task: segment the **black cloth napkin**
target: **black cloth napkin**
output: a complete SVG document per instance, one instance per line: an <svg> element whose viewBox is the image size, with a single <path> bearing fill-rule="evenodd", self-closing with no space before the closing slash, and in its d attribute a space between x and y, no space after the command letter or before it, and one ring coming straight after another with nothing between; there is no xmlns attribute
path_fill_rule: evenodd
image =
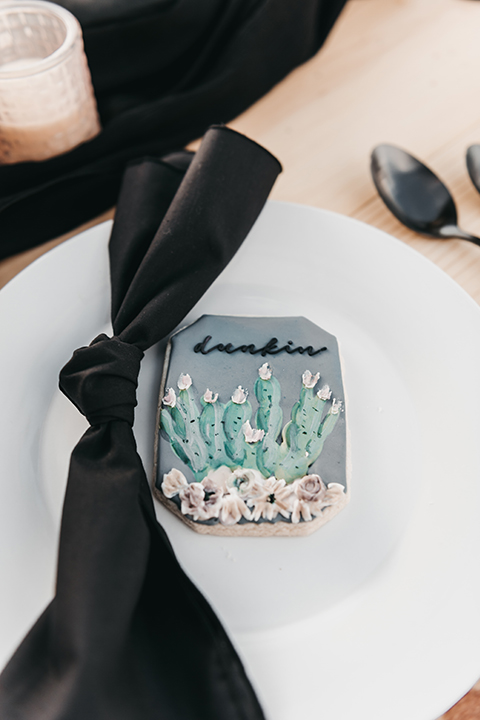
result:
<svg viewBox="0 0 480 720"><path fill-rule="evenodd" d="M231 259L253 225L281 168L277 160L259 145L223 127L209 129L196 156L183 152L158 160L145 160L126 169L110 244L113 338L100 334L89 346L77 350L60 374L60 388L92 424L72 453L61 527L56 594L0 676L0 717L4 720L263 720L262 712L239 659L215 613L178 564L168 539L156 520L150 491L132 431L138 374L144 350L171 333Z"/></svg>
<svg viewBox="0 0 480 720"><path fill-rule="evenodd" d="M59 4L72 11L82 23L86 51L104 129L98 137L70 152L47 161L0 167L0 259L34 246L68 231L116 204L123 171L128 161L149 154L159 156L182 147L202 135L210 124L227 122L241 113L296 67L314 55L324 42L346 0L134 0L60 0Z"/></svg>

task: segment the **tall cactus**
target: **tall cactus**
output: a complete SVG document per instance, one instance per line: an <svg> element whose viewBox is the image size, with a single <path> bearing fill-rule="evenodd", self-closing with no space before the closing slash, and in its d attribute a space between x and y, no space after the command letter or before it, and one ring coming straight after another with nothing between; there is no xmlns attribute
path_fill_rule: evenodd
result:
<svg viewBox="0 0 480 720"><path fill-rule="evenodd" d="M259 405L256 415L256 426L265 432L261 447L257 453L258 470L266 477L273 475L277 465L280 447L277 439L282 428L283 414L280 404L281 398L281 390L279 382L274 376L267 362L258 371L259 375L256 380L254 390Z"/></svg>
<svg viewBox="0 0 480 720"><path fill-rule="evenodd" d="M227 455L225 450L226 438L224 430L223 418L225 405L219 402L217 393L213 394L208 388L201 400L203 408L200 418L200 429L205 440L207 455L207 463L210 468L215 469L223 465L231 467L235 465Z"/></svg>
<svg viewBox="0 0 480 720"><path fill-rule="evenodd" d="M234 392L230 400L225 406L223 420L225 436L226 436L225 449L228 456L235 465L242 467L245 459L246 450L243 427L246 422L249 422L252 414L252 408L250 403L247 398L247 394L240 385Z"/></svg>

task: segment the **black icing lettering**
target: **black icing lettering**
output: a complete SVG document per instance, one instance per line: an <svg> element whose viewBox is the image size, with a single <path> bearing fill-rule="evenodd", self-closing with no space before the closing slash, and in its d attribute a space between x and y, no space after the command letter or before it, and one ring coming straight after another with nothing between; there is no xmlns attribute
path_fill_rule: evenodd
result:
<svg viewBox="0 0 480 720"><path fill-rule="evenodd" d="M278 339L274 337L269 340L263 348L260 348L257 352L261 353L262 357L264 357L268 354L277 354L278 350L277 345Z"/></svg>
<svg viewBox="0 0 480 720"><path fill-rule="evenodd" d="M206 347L208 343L211 339L211 335L207 335L201 343L197 343L194 347L194 352L197 353L207 354L211 350L206 350Z"/></svg>
<svg viewBox="0 0 480 720"><path fill-rule="evenodd" d="M307 354L310 356L314 356L322 352L327 350L327 348L325 346L317 350L313 350L315 349L311 346L308 346L306 349Z"/></svg>
<svg viewBox="0 0 480 720"><path fill-rule="evenodd" d="M257 348L255 344L243 344L236 347L230 341L227 344L219 343L210 347L206 347L212 339L212 335L207 335L202 342L197 343L193 349L195 353L199 353L206 355L214 351L225 352L228 354L233 354L237 352L248 353L252 355L261 354L262 358L268 355L276 355L285 352L292 355L296 353L303 355L305 353L312 357L317 355L322 352L327 350L326 346L315 350L312 345L306 347L300 346L294 347L293 341L289 340L285 345L278 347L278 339L275 337L271 338L263 347Z"/></svg>

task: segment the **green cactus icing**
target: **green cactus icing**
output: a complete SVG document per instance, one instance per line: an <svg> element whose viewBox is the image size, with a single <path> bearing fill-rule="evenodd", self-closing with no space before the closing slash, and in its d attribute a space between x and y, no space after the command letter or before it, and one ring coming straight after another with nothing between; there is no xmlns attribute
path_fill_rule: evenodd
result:
<svg viewBox="0 0 480 720"><path fill-rule="evenodd" d="M225 407L223 422L226 439L225 448L228 456L238 467L244 467L244 462L247 449L243 429L243 425L250 420L252 413L252 408L242 388L238 387Z"/></svg>
<svg viewBox="0 0 480 720"><path fill-rule="evenodd" d="M283 420L280 404L281 386L266 362L260 369L254 388L258 406L255 416L256 429L251 427L252 407L244 390L239 386L225 405L218 401L218 396L207 390L201 400L202 410L199 410L194 394L190 375L180 375L178 399L172 389L168 390L161 414L161 428L168 437L173 451L191 469L195 479L200 480L211 470L222 466L258 469L265 478L274 476L289 483L308 474L308 468L317 460L323 449L326 438L332 433L339 417L342 402L330 401L331 393L327 385L316 393L314 389L320 374L314 376L307 370L303 375L299 400L293 406L290 419L281 432L281 444L278 440Z"/></svg>
<svg viewBox="0 0 480 720"><path fill-rule="evenodd" d="M191 378L187 375L181 375L178 383L179 389L178 397L173 407L167 405L162 412L161 417L162 426L170 438L174 451L178 453L180 448L179 458L187 457L187 463L191 469L196 480L201 480L204 476L204 470L206 466L207 454L206 446L200 430L200 414L191 387Z"/></svg>
<svg viewBox="0 0 480 720"><path fill-rule="evenodd" d="M326 438L332 431L338 419L338 406L335 406L335 413L331 413L332 407L323 420L326 403L330 398L331 394L327 385L315 394L314 386L319 376L312 377L310 373L308 381L304 381L301 391L299 400L293 407L290 421L283 430L278 462L275 473L277 478L282 478L289 482L306 474L309 466L317 459L321 452Z"/></svg>
<svg viewBox="0 0 480 720"><path fill-rule="evenodd" d="M227 455L225 450L226 438L224 428L223 420L225 405L219 402L217 396L215 396L207 390L201 401L203 408L200 418L200 429L204 438L207 452L207 463L209 468L215 469L223 465L230 466L234 466L233 462Z"/></svg>
<svg viewBox="0 0 480 720"><path fill-rule="evenodd" d="M258 468L263 475L268 477L274 474L277 465L280 447L277 440L282 428L283 414L280 404L281 398L281 390L279 382L274 376L267 362L259 370L259 377L255 380L254 391L259 405L256 415L256 426L265 432L261 447L257 454L258 462Z"/></svg>

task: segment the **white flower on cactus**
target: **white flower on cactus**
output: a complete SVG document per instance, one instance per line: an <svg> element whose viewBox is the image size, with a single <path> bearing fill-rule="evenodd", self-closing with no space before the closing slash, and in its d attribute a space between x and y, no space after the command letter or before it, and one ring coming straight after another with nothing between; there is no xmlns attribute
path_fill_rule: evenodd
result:
<svg viewBox="0 0 480 720"><path fill-rule="evenodd" d="M179 494L181 502L181 512L185 515L191 515L194 520L205 520L205 492L204 488L200 483L192 482L181 489Z"/></svg>
<svg viewBox="0 0 480 720"><path fill-rule="evenodd" d="M244 501L239 495L232 493L228 493L222 497L219 519L221 523L225 525L230 526L238 523L243 516L250 521L252 518L251 512Z"/></svg>
<svg viewBox="0 0 480 720"><path fill-rule="evenodd" d="M260 441L264 438L265 432L263 429L256 429L252 428L249 421L248 421L243 424L242 428L243 434L244 432L245 441L250 444L256 443Z"/></svg>
<svg viewBox="0 0 480 720"><path fill-rule="evenodd" d="M186 479L183 473L174 467L169 473L164 474L163 481L161 486L163 494L168 498L171 498L178 494L182 488L188 484Z"/></svg>
<svg viewBox="0 0 480 720"><path fill-rule="evenodd" d="M259 377L263 380L268 380L271 378L272 374L272 370L269 366L268 362L266 362L258 369Z"/></svg>
<svg viewBox="0 0 480 720"><path fill-rule="evenodd" d="M332 392L328 384L325 384L317 393L317 397L321 400L326 401L330 399L332 394Z"/></svg>
<svg viewBox="0 0 480 720"><path fill-rule="evenodd" d="M168 388L166 393L162 401L165 406L174 407L175 407L176 403L176 397L175 390L172 388Z"/></svg>
<svg viewBox="0 0 480 720"><path fill-rule="evenodd" d="M320 377L320 373L318 372L314 375L307 369L302 376L302 382L305 388L313 388L318 381Z"/></svg>
<svg viewBox="0 0 480 720"><path fill-rule="evenodd" d="M187 390L192 384L192 380L189 374L185 373L181 373L179 377L177 384L179 390Z"/></svg>
<svg viewBox="0 0 480 720"><path fill-rule="evenodd" d="M207 403L212 403L212 404L216 402L218 398L218 393L213 394L212 391L207 388L206 392L204 393L203 400Z"/></svg>
<svg viewBox="0 0 480 720"><path fill-rule="evenodd" d="M230 493L238 495L245 500L250 497L258 495L262 490L264 482L264 478L258 470L252 469L237 468L226 481L226 486Z"/></svg>
<svg viewBox="0 0 480 720"><path fill-rule="evenodd" d="M341 400L334 399L333 402L330 412L334 415L338 414L342 409L343 404Z"/></svg>
<svg viewBox="0 0 480 720"><path fill-rule="evenodd" d="M321 512L327 489L319 475L311 474L297 480L293 483L293 490L295 497L291 517L292 523L297 524L302 517L304 521L311 521L313 516Z"/></svg>
<svg viewBox="0 0 480 720"><path fill-rule="evenodd" d="M261 518L272 521L279 513L288 520L290 516L293 500L292 486L286 484L285 479L278 479L271 477L264 482L263 486L257 495L247 501L249 506L253 507L252 519L257 521Z"/></svg>
<svg viewBox="0 0 480 720"><path fill-rule="evenodd" d="M238 386L231 397L232 402L236 404L241 404L245 403L246 399L247 399L248 391L246 391L240 386Z"/></svg>

